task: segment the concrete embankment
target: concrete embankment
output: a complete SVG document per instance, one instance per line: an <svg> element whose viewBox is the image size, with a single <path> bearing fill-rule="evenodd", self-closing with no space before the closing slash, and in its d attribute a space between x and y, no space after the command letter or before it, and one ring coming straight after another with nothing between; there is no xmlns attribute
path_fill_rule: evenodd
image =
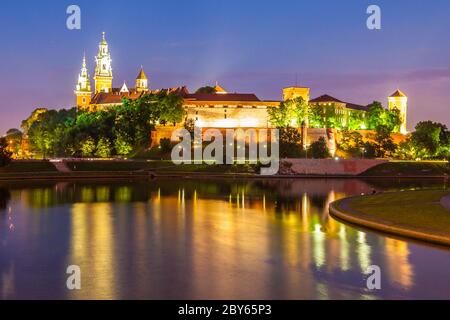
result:
<svg viewBox="0 0 450 320"><path fill-rule="evenodd" d="M399 219L390 219L383 216L378 216L374 214L369 214L363 210L356 210L352 205L353 201L364 198L368 199L373 196L365 196L363 197L353 197L340 200L330 204L329 210L332 216L344 222L385 233L407 238L428 242L441 245L450 246L450 230L448 227L448 220L442 219L442 211L437 215L429 214L427 219L433 219L433 221L438 227L432 227L417 222L407 209L399 206L397 209L404 221L399 221ZM443 205L450 201L450 193L442 198L440 202L442 209L446 210L450 217L450 208ZM386 209L380 206L380 212ZM435 221L441 219L442 221Z"/></svg>
<svg viewBox="0 0 450 320"><path fill-rule="evenodd" d="M282 159L282 170L288 170L291 174L308 175L339 175L343 176L347 175L351 176L355 176L359 175L373 167L390 162L387 160L361 159L287 159Z"/></svg>

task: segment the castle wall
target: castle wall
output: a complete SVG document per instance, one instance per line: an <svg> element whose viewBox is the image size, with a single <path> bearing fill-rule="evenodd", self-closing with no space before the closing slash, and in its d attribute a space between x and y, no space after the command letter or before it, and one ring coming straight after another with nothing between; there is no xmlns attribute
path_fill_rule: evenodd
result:
<svg viewBox="0 0 450 320"><path fill-rule="evenodd" d="M200 127L231 128L266 128L270 125L267 111L267 107L263 106L215 106L210 107L208 106L186 106L187 118L195 120Z"/></svg>

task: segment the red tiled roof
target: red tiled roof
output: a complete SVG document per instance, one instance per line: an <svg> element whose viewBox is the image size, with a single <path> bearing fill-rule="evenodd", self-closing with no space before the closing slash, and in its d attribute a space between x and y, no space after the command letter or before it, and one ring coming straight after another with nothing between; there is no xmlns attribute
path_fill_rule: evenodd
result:
<svg viewBox="0 0 450 320"><path fill-rule="evenodd" d="M152 90L145 92L139 92L134 88L129 88L129 92L120 92L121 88L113 88L110 92L104 93L106 92L100 92L95 94L90 103L94 105L111 104L116 104L118 105L122 103L122 99L125 98L132 100L138 99L143 95L147 93L151 93L156 94L160 92L164 91L170 94L172 93L177 94L184 97L188 92L186 87L179 87L175 88L161 89L156 90Z"/></svg>
<svg viewBox="0 0 450 320"><path fill-rule="evenodd" d="M188 94L183 97L187 100L200 101L228 101L233 102L237 101L260 102L261 100L254 94L229 93L219 94L205 94L201 93L203 94Z"/></svg>
<svg viewBox="0 0 450 320"><path fill-rule="evenodd" d="M344 103L344 102L333 97L328 95L323 95L314 99L310 100L310 103L322 103L329 102Z"/></svg>
<svg viewBox="0 0 450 320"><path fill-rule="evenodd" d="M357 110L366 111L370 110L368 106L364 106L350 103L346 103L346 108Z"/></svg>
<svg viewBox="0 0 450 320"><path fill-rule="evenodd" d="M397 90L397 91L393 93L390 97L406 97L406 96L401 90Z"/></svg>
<svg viewBox="0 0 450 320"><path fill-rule="evenodd" d="M323 95L319 97L311 100L310 99L310 103L342 103L346 105L346 108L357 110L366 111L368 111L368 106L364 106L356 104L345 102L335 98L329 95Z"/></svg>
<svg viewBox="0 0 450 320"><path fill-rule="evenodd" d="M124 93L118 92L114 89L113 92L100 92L95 94L91 101L91 104L97 105L98 104L121 104L123 98L131 99L133 100L138 98L143 94L138 92L129 90L131 91L129 93L125 92Z"/></svg>

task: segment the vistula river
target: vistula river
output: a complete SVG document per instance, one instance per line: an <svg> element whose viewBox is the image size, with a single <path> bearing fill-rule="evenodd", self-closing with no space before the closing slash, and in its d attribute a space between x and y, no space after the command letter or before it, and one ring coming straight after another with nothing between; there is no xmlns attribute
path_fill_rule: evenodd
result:
<svg viewBox="0 0 450 320"><path fill-rule="evenodd" d="M445 188L445 181L403 180L314 179L224 180L188 179L179 178L144 181L17 182L0 182L0 299L369 299L450 298L450 250L396 238L348 226L333 219L328 212L329 203L340 198L373 191L432 188ZM373 265L380 266L382 290L370 290L366 288L367 268ZM66 269L71 265L80 266L82 290L68 290Z"/></svg>

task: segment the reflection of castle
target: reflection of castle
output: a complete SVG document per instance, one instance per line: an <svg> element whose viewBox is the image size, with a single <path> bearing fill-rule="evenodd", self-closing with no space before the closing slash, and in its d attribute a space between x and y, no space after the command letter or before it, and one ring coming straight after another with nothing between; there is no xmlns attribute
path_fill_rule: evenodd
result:
<svg viewBox="0 0 450 320"><path fill-rule="evenodd" d="M216 84L215 93L190 93L185 86L181 87L156 90L149 89L147 77L142 67L135 81L135 88L128 88L125 82L121 88L114 88L112 62L108 44L104 32L103 34L96 60L94 93L92 90L85 57L82 66L75 92L77 105L80 109L95 110L121 104L123 98L136 99L147 93L156 93L162 91L179 94L183 98L184 106L187 112L187 119L193 119L197 126L205 128L209 127L220 128L265 128L270 127L267 108L279 106L280 101L262 101L255 94L237 93L229 93L220 86ZM350 103L344 102L328 95L323 95L310 101L310 88L292 87L283 89L283 97L285 101L294 98L301 97L306 101L314 105L319 105L325 108L335 108L335 113L344 127L347 125L350 115L356 115L363 118L369 107ZM403 121L401 129L403 133L406 132L407 97L399 89L389 98L389 108L399 108Z"/></svg>

